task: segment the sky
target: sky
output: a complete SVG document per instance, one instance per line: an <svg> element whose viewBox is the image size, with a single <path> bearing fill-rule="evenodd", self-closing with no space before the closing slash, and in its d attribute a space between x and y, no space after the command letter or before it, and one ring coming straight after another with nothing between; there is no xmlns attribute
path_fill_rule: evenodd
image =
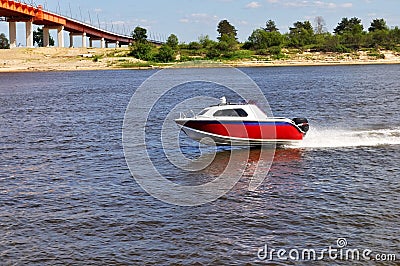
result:
<svg viewBox="0 0 400 266"><path fill-rule="evenodd" d="M314 25L315 17L320 16L325 20L327 30L332 32L343 17L357 17L361 19L365 30L369 27L371 21L376 18L384 18L389 27L400 26L400 0L394 0L286 0L169 0L125 1L87 0L83 1L73 0L35 0L26 2L40 4L49 10L81 20L121 33L129 34L137 25L147 29L149 37L156 39L165 39L172 33L178 36L180 42L197 41L200 35L207 35L214 40L218 35L216 29L219 21L226 19L238 30L238 39L243 42L249 37L253 30L265 26L266 21L270 19L275 21L281 33L285 33L294 22L308 20ZM24 40L24 25L17 25L18 31L18 40ZM8 33L8 27L6 22L0 22L0 32Z"/></svg>

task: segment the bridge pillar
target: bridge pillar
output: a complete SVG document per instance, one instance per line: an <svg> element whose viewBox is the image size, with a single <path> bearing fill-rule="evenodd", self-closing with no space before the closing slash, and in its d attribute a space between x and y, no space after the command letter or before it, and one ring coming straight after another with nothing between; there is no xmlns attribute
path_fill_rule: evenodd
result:
<svg viewBox="0 0 400 266"><path fill-rule="evenodd" d="M16 48L17 46L16 29L16 22L9 22L9 32L10 44L10 48Z"/></svg>
<svg viewBox="0 0 400 266"><path fill-rule="evenodd" d="M50 35L49 31L50 29L48 27L44 26L43 29L43 47L49 47L50 45Z"/></svg>
<svg viewBox="0 0 400 266"><path fill-rule="evenodd" d="M105 48L106 45L105 40L104 38L101 38L101 46L100 44L101 48Z"/></svg>
<svg viewBox="0 0 400 266"><path fill-rule="evenodd" d="M116 48L118 47L122 47L121 46L119 42L118 40L116 43Z"/></svg>
<svg viewBox="0 0 400 266"><path fill-rule="evenodd" d="M59 26L61 27L57 27L57 33L58 47L63 48L64 46L64 33L63 35L64 26Z"/></svg>
<svg viewBox="0 0 400 266"><path fill-rule="evenodd" d="M30 21L26 22L25 21L26 31L26 47L31 47L29 48L33 47L33 31L32 22Z"/></svg>
<svg viewBox="0 0 400 266"><path fill-rule="evenodd" d="M89 47L93 47L93 40L90 36L89 41Z"/></svg>
<svg viewBox="0 0 400 266"><path fill-rule="evenodd" d="M87 47L86 37L86 33L83 33L82 36L82 47L85 48Z"/></svg>
<svg viewBox="0 0 400 266"><path fill-rule="evenodd" d="M70 46L68 47L73 48L74 46L74 37L73 39L74 35L74 34L70 32L69 34L70 40Z"/></svg>

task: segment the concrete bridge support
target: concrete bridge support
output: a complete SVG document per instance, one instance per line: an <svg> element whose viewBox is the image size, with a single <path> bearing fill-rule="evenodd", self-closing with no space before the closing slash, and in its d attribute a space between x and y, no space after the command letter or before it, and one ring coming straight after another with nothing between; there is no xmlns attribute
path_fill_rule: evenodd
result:
<svg viewBox="0 0 400 266"><path fill-rule="evenodd" d="M50 31L49 33L50 28L46 27L43 27L43 47L49 47L50 45Z"/></svg>
<svg viewBox="0 0 400 266"><path fill-rule="evenodd" d="M15 48L17 47L16 28L16 22L9 22L9 34L10 48Z"/></svg>
<svg viewBox="0 0 400 266"><path fill-rule="evenodd" d="M70 46L69 46L70 48L74 47L74 41L73 37L76 36L82 36L82 47L85 48L87 47L87 37L86 33L74 33L70 32L69 37L70 35Z"/></svg>
<svg viewBox="0 0 400 266"><path fill-rule="evenodd" d="M74 47L74 43L73 39L74 35L73 33L69 33L70 42L69 47L69 48L73 48Z"/></svg>
<svg viewBox="0 0 400 266"><path fill-rule="evenodd" d="M64 35L63 30L64 32L64 26L61 26L57 27L57 33L58 47L63 48L64 46Z"/></svg>
<svg viewBox="0 0 400 266"><path fill-rule="evenodd" d="M86 39L87 36L85 32L82 34L82 47L85 48L87 47L87 39L86 41L87 37Z"/></svg>
<svg viewBox="0 0 400 266"><path fill-rule="evenodd" d="M9 34L10 48L16 48L17 46L17 22L13 21L9 21ZM26 33L26 47L30 48L34 47L33 38L33 24L31 21L27 21L26 23L25 21Z"/></svg>
<svg viewBox="0 0 400 266"><path fill-rule="evenodd" d="M94 47L93 44L94 41L100 41L100 48L105 48L107 43L106 42L104 38L92 37L90 37L89 40L89 47Z"/></svg>
<svg viewBox="0 0 400 266"><path fill-rule="evenodd" d="M109 48L111 43L111 45L115 44L116 49L117 47L121 47L122 46L119 41L107 41L106 44L106 48Z"/></svg>
<svg viewBox="0 0 400 266"><path fill-rule="evenodd" d="M30 48L34 47L33 42L33 23L30 21L26 22L25 21L26 33L26 47Z"/></svg>
<svg viewBox="0 0 400 266"><path fill-rule="evenodd" d="M43 29L43 46L45 47L49 47L50 45L50 29L56 29L57 31L57 37L58 47L64 47L64 38L63 31L64 27L63 26L55 27L50 27L44 26Z"/></svg>
<svg viewBox="0 0 400 266"><path fill-rule="evenodd" d="M100 48L105 48L105 42L104 38L90 37L89 40L89 47L94 47L93 44L94 41L100 41Z"/></svg>

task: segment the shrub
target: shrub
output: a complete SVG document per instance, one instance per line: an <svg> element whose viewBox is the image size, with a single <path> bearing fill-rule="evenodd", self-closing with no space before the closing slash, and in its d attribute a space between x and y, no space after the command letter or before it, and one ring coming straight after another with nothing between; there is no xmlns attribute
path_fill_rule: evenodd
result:
<svg viewBox="0 0 400 266"><path fill-rule="evenodd" d="M206 58L209 59L215 59L220 57L221 55L220 51L218 49L214 48L210 48L207 52L206 54Z"/></svg>
<svg viewBox="0 0 400 266"><path fill-rule="evenodd" d="M158 53L154 58L157 62L161 62L166 63L171 62L175 60L175 53L173 49L168 45L162 45L158 52Z"/></svg>
<svg viewBox="0 0 400 266"><path fill-rule="evenodd" d="M153 56L152 49L153 49L153 45L149 43L145 42L146 43L142 43L136 42L138 43L134 43L130 48L131 48L129 55L133 56L138 59L147 61L152 60Z"/></svg>

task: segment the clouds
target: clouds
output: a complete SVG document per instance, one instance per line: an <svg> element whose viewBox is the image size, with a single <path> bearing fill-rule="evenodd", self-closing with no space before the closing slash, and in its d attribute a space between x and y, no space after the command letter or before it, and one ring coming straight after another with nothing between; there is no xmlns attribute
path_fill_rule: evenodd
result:
<svg viewBox="0 0 400 266"><path fill-rule="evenodd" d="M265 0L266 3L271 4L279 5L287 7L295 7L293 8L302 7L308 7L323 8L330 9L345 8L349 8L353 7L353 3L349 2L343 3L329 2L317 0L313 1L305 0L298 1L294 0ZM245 7L249 9L257 9L262 7L262 3L255 1L251 1L253 2L248 3Z"/></svg>
<svg viewBox="0 0 400 266"><path fill-rule="evenodd" d="M219 20L218 16L205 13L193 13L189 15L187 15L179 20L179 22L184 23L190 23L205 24L209 25L210 24L214 24Z"/></svg>
<svg viewBox="0 0 400 266"><path fill-rule="evenodd" d="M299 1L289 0L266 0L267 3L274 4L278 4L287 7L291 7L295 8L302 7L308 7L323 8L328 9L347 8L351 8L353 7L353 3L349 2L343 3L330 2L322 1L311 1L305 0Z"/></svg>
<svg viewBox="0 0 400 266"><path fill-rule="evenodd" d="M325 8L349 8L353 7L353 4L349 2L347 3L337 4L332 2L314 1L313 3L316 7Z"/></svg>
<svg viewBox="0 0 400 266"><path fill-rule="evenodd" d="M245 8L256 9L261 7L261 4L258 2L254 1L249 3L245 6L247 7Z"/></svg>

